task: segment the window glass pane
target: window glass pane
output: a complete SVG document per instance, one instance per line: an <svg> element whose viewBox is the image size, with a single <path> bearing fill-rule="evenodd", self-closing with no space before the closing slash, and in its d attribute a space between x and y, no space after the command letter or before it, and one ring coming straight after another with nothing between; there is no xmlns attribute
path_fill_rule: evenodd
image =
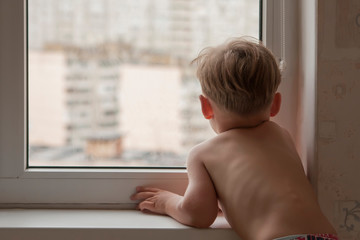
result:
<svg viewBox="0 0 360 240"><path fill-rule="evenodd" d="M29 121L28 125L29 139L29 166L137 166L168 167L184 166L187 153L191 147L214 135L207 122L202 116L198 96L201 92L199 84L195 76L195 67L189 64L204 47L221 43L228 38L249 35L259 38L259 2L252 0L64 0L28 0L28 61Z"/></svg>

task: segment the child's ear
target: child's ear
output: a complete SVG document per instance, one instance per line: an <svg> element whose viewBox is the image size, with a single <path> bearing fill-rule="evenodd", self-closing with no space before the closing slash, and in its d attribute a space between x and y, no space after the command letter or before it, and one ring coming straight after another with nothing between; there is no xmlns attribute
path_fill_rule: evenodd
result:
<svg viewBox="0 0 360 240"><path fill-rule="evenodd" d="M277 92L274 97L270 110L270 116L273 117L277 115L280 110L281 102L281 94L278 92Z"/></svg>
<svg viewBox="0 0 360 240"><path fill-rule="evenodd" d="M210 119L212 119L214 114L213 115L213 110L211 105L209 99L208 99L202 95L200 95L199 98L200 99L202 112L204 117L209 120Z"/></svg>

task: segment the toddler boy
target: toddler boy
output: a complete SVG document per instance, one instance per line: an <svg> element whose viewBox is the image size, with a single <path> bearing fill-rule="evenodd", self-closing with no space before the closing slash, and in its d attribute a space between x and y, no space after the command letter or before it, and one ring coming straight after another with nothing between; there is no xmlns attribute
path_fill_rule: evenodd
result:
<svg viewBox="0 0 360 240"><path fill-rule="evenodd" d="M194 147L189 154L187 164L189 183L184 197L161 189L146 187L137 187L137 193L132 196L132 200L140 200L139 209L167 215L186 225L202 228L209 227L218 215L218 200L227 220L242 240L295 239L337 239L335 230L322 213L312 188L304 172L302 164L292 140L287 131L269 119L279 113L281 102L281 95L277 91L281 76L273 54L260 43L243 38L238 38L217 47L204 49L194 61L198 64L197 74L202 88L200 99L203 114L218 135Z"/></svg>

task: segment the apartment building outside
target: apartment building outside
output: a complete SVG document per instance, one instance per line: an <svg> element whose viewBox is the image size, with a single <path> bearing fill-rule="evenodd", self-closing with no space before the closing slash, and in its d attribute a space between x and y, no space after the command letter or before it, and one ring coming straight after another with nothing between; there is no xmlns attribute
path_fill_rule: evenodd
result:
<svg viewBox="0 0 360 240"><path fill-rule="evenodd" d="M44 57L55 51L63 55L61 65L63 94L62 98L56 100L58 105L62 104L62 111L58 114L65 116L65 128L62 138L66 149L71 148L70 154L77 153L77 159L90 160L105 160L101 157L93 157L95 152L85 148L98 143L103 145L113 142L117 146L112 158L119 161L135 154L137 159L154 152L157 157L162 152L170 159L184 158L184 154L192 147L213 134L207 123L202 117L197 99L201 91L195 75L195 67L188 65L203 47L219 43L230 37L245 35L258 36L258 13L247 9L257 9L258 1L152 0L133 1L101 0L79 0L69 1L29 0L29 45L30 57L35 50ZM140 86L152 86L151 81L156 82L155 78L151 80L157 70L166 67L170 77L167 88L163 83L158 95L153 94L148 101L148 109L155 104L161 104L161 95L173 88L173 93L178 99L169 102L168 106L176 106L157 113L158 119L166 119L172 110L177 117L157 129L145 119L143 125L148 127L148 131L158 132L159 138L145 141L131 139L129 136L139 136L139 128L133 128L134 134L130 134L126 124L135 122L127 114L134 116L144 111L125 106L132 106L136 93L127 89L130 85L130 79ZM47 74L32 75L30 70L30 84L42 84ZM36 102L30 108L31 115L44 115ZM166 124L179 132L171 135ZM30 69L40 67L29 61ZM46 69L48 62L43 62L40 69ZM30 138L30 145L36 147L37 143ZM30 130L30 135L42 133ZM123 78L132 71L131 78ZM128 149L136 149L135 153L129 153ZM39 95L30 89L30 95ZM37 121L30 119L30 126ZM138 151L143 146L143 155ZM154 142L163 142L161 146ZM46 101L50 106L53 101ZM43 143L48 142L45 136ZM139 148L133 147L136 142Z"/></svg>

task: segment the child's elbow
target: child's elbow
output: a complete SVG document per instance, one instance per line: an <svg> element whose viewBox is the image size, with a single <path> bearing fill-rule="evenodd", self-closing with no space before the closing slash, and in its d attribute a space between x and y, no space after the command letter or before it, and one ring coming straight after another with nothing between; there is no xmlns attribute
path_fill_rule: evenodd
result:
<svg viewBox="0 0 360 240"><path fill-rule="evenodd" d="M191 226L197 228L209 228L212 224L214 222L215 218L214 219L197 217L198 218L200 219L193 219L193 220L190 225Z"/></svg>
<svg viewBox="0 0 360 240"><path fill-rule="evenodd" d="M217 216L218 211L212 211L209 209L205 210L195 209L197 210L192 209L194 210L188 212L189 220L188 225L197 228L207 228L211 226L215 220Z"/></svg>
<svg viewBox="0 0 360 240"><path fill-rule="evenodd" d="M199 228L207 228L211 226L215 220L218 214L218 206L216 201L213 205L212 203L201 201L193 201L195 200L189 201L186 200L181 203L179 211L180 210L186 217L184 218L185 222L184 223L192 227Z"/></svg>

